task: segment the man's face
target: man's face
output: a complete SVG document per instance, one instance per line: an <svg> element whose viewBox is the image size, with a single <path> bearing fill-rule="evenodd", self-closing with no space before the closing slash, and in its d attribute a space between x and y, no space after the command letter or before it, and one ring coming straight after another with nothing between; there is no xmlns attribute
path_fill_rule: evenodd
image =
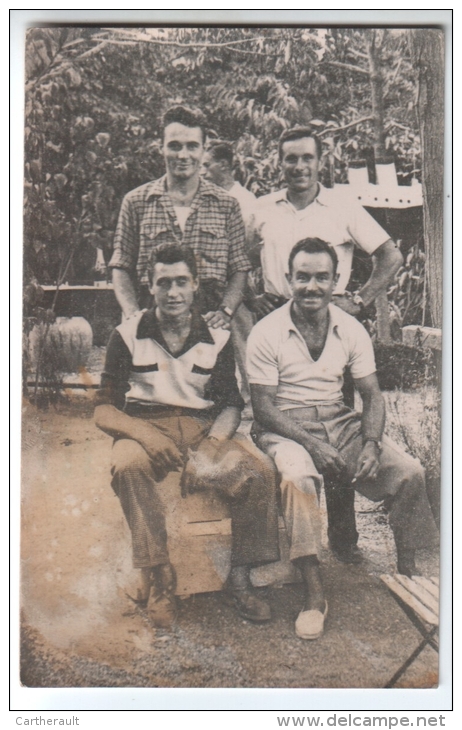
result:
<svg viewBox="0 0 462 730"><path fill-rule="evenodd" d="M165 128L164 133L163 152L167 170L170 175L175 179L179 180L186 180L199 174L201 164L204 151L202 135L202 131L200 127L194 127L190 128L179 123L171 123Z"/></svg>
<svg viewBox="0 0 462 730"><path fill-rule="evenodd" d="M191 309L194 299L194 295L198 287L198 282L193 276L189 268L185 262L178 262L173 264L156 263L154 268L153 277L153 281L150 291L154 298L160 313L169 318L175 318L187 314Z"/></svg>
<svg viewBox="0 0 462 730"><path fill-rule="evenodd" d="M300 139L285 142L282 147L281 164L281 168L286 182L290 191L299 193L309 191L315 186L317 187L320 162L317 151L315 140L310 137L305 137Z"/></svg>
<svg viewBox="0 0 462 730"><path fill-rule="evenodd" d="M308 253L301 251L294 257L292 273L287 276L297 308L305 313L318 311L328 306L338 279L338 274L334 274L333 262L329 254L324 252L316 253Z"/></svg>
<svg viewBox="0 0 462 730"><path fill-rule="evenodd" d="M210 152L206 152L203 158L201 172L205 179L219 186L221 185L223 174L222 166L221 163L216 161L213 156Z"/></svg>

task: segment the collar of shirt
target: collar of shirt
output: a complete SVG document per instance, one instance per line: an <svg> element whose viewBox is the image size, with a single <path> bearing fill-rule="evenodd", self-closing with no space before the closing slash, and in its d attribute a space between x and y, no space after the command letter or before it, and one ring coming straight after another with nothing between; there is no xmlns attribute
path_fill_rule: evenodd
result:
<svg viewBox="0 0 462 730"><path fill-rule="evenodd" d="M158 198L172 219L176 221L177 219L173 204L167 189L167 175L164 176L147 184L146 189L146 202L153 198ZM218 188L201 177L199 179L199 185L190 207L190 215L198 209L205 198L209 197L220 198L220 190Z"/></svg>
<svg viewBox="0 0 462 730"><path fill-rule="evenodd" d="M328 206L328 191L322 184L318 182L318 193L310 205L314 203L317 203L323 206ZM288 189L284 188L276 193L273 201L277 204L281 203L291 207L295 211L298 213L301 211L296 209L289 200L287 196ZM310 206L306 206L307 208Z"/></svg>
<svg viewBox="0 0 462 730"><path fill-rule="evenodd" d="M193 310L192 315L190 332L181 351L173 355L176 359L200 342L208 344L214 344L214 340L205 322L202 317L197 311ZM153 339L164 349L173 356L170 352L161 331L159 322L156 316L155 309L150 309L145 312L141 318L138 325L136 335L136 339Z"/></svg>
<svg viewBox="0 0 462 730"><path fill-rule="evenodd" d="M294 323L291 314L291 308L293 303L293 299L291 299L279 309L285 321L284 334L284 341L288 340L291 333L295 334L303 339L302 335ZM328 336L335 331L338 336L340 336L339 329L339 308L332 304L328 304L329 318L329 324L327 336Z"/></svg>
<svg viewBox="0 0 462 730"><path fill-rule="evenodd" d="M146 201L153 197L165 197L169 199L167 187L167 175L165 175L160 178L151 182L146 185ZM220 196L220 189L200 176L198 189L194 197L192 205L197 201L200 202L201 197L210 196L218 199Z"/></svg>

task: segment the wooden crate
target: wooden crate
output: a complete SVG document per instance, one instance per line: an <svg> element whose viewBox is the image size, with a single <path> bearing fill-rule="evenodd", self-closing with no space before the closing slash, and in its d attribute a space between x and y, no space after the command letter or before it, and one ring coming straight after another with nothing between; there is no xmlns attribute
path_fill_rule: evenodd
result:
<svg viewBox="0 0 462 730"><path fill-rule="evenodd" d="M165 507L169 554L177 576L177 595L184 596L205 592L218 591L222 589L230 569L232 533L229 506L215 494L201 493L190 495L185 499L181 498L178 475L171 473L162 486L162 497ZM280 561L253 569L251 575L252 582L255 586L278 585L299 580L299 574L293 567L288 558L289 548L287 536L282 518L280 518L279 525Z"/></svg>

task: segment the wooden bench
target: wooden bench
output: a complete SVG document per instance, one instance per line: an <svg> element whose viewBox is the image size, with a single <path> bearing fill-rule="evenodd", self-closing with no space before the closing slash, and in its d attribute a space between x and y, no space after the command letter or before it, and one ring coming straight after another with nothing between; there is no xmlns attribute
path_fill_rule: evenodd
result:
<svg viewBox="0 0 462 730"><path fill-rule="evenodd" d="M428 644L438 653L437 632L439 625L439 580L435 578L427 578L419 576L408 577L400 574L392 575L381 575L381 579L387 587L391 594L421 634L423 639L415 650L410 655L385 686L385 688L392 688L398 680Z"/></svg>

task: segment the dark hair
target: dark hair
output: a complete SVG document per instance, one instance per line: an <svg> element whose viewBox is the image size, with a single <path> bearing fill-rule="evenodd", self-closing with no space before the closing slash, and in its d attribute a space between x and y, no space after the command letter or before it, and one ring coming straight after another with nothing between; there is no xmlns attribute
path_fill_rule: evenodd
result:
<svg viewBox="0 0 462 730"><path fill-rule="evenodd" d="M217 140L212 140L209 144L207 151L212 155L213 159L217 162L226 161L230 168L233 164L233 148L230 143Z"/></svg>
<svg viewBox="0 0 462 730"><path fill-rule="evenodd" d="M316 135L312 127L308 126L298 126L285 131L281 135L278 142L279 159L282 159L283 150L283 146L285 142L298 140L304 138L310 138L314 139L318 158L321 159L322 153L322 142Z"/></svg>
<svg viewBox="0 0 462 730"><path fill-rule="evenodd" d="M200 127L202 134L202 140L204 144L205 142L207 132L205 116L200 110L194 110L188 107L182 105L178 105L168 109L164 115L162 122L163 136L165 132L165 128L172 123L178 123L190 128Z"/></svg>
<svg viewBox="0 0 462 730"><path fill-rule="evenodd" d="M148 270L148 275L151 286L153 282L154 267L157 263L172 264L183 262L188 266L193 278L197 278L197 268L195 255L192 249L188 246L175 243L165 243L153 249L150 260Z"/></svg>
<svg viewBox="0 0 462 730"><path fill-rule="evenodd" d="M288 265L289 267L289 273L291 276L293 269L293 261L298 253L303 252L311 254L316 253L327 253L333 261L333 270L334 276L337 272L338 264L338 258L334 248L326 242L318 238L306 238L296 243L290 252Z"/></svg>

